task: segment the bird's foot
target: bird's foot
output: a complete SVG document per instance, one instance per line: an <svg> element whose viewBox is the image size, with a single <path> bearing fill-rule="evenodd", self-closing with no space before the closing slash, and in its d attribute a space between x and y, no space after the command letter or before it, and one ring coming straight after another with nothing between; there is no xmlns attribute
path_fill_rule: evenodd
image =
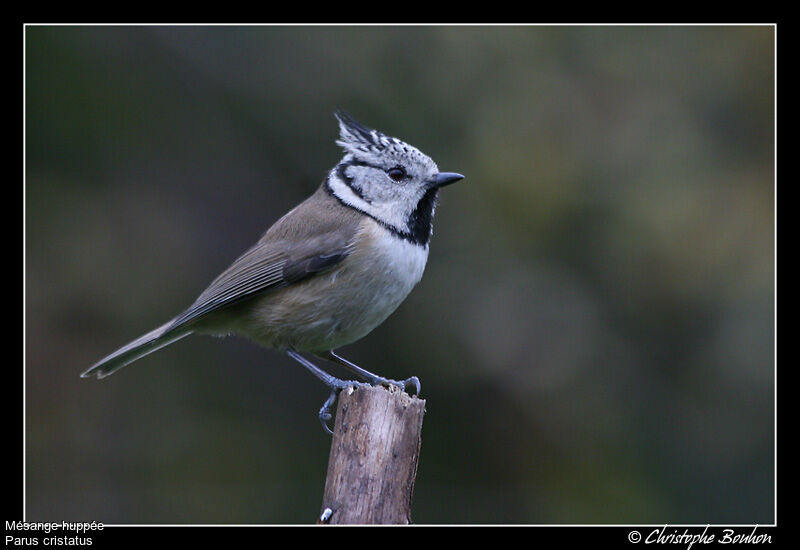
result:
<svg viewBox="0 0 800 550"><path fill-rule="evenodd" d="M421 385L418 377L412 376L410 378L400 381L379 377L374 377L367 383L350 380L342 380L334 378L330 379L328 384L331 389L331 393L319 411L318 415L323 428L327 433L332 435L333 433L327 422L333 418L334 405L340 392L345 388L352 387L377 386L396 387L405 392L407 387L413 387L414 391L414 395L419 395L421 389Z"/></svg>
<svg viewBox="0 0 800 550"><path fill-rule="evenodd" d="M360 376L374 386L380 385L389 387L394 386L405 392L409 386L414 388L416 396L420 394L421 386L419 379L415 376L400 381L384 378L364 369L342 357L338 356L332 349L328 352L318 356L322 358L337 363Z"/></svg>
<svg viewBox="0 0 800 550"><path fill-rule="evenodd" d="M323 428L328 434L332 435L333 433L327 422L333 418L334 405L339 394L344 389L350 387L361 387L369 385L362 382L354 381L347 381L333 378L328 385L331 389L331 393L319 411L318 416Z"/></svg>
<svg viewBox="0 0 800 550"><path fill-rule="evenodd" d="M419 395L421 390L421 385L418 377L413 376L401 381L394 380L376 376L368 381L373 385L392 386L399 388L402 391L406 391L408 387L412 387L414 391L414 395Z"/></svg>

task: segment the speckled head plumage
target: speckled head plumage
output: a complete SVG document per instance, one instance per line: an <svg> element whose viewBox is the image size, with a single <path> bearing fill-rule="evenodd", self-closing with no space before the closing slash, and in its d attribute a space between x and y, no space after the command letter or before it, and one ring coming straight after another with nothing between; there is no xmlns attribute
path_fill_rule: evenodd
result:
<svg viewBox="0 0 800 550"><path fill-rule="evenodd" d="M368 128L343 111L338 111L334 114L339 122L340 136L336 143L342 147L350 158L345 160L354 160L382 167L387 170L399 165L414 169L416 175L438 174L438 167L434 161L415 147L395 137L391 137L376 130Z"/></svg>
<svg viewBox="0 0 800 550"><path fill-rule="evenodd" d="M435 162L417 148L401 140L365 126L341 110L334 113L339 123L340 136L336 143L344 149L345 155L339 163L330 173L326 183L328 190L343 203L373 218L398 235L413 243L426 246L432 233L432 220L436 204L439 187L452 181L452 174L441 175Z"/></svg>

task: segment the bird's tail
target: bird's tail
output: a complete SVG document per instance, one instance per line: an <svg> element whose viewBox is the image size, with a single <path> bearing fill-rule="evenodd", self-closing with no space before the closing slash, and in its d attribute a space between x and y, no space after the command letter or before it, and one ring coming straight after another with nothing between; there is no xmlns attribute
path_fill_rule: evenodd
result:
<svg viewBox="0 0 800 550"><path fill-rule="evenodd" d="M90 368L81 374L82 378L95 376L99 379L106 377L121 368L141 358L192 333L192 329L179 326L171 329L174 320L172 320L133 341L97 362Z"/></svg>

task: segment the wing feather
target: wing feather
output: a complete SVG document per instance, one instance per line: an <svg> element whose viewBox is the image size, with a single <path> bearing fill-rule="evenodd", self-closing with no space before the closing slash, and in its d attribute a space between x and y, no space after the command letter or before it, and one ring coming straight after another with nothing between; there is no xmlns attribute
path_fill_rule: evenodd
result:
<svg viewBox="0 0 800 550"><path fill-rule="evenodd" d="M238 258L223 273L218 276L187 310L174 319L169 330L194 322L208 314L233 305L262 293L277 290L329 270L345 259L350 253L357 230L359 218L348 209L342 210L339 204L331 201L323 194L317 198L323 200L327 213L327 224L308 224L309 219L321 219L310 209L319 207L320 201L306 201L277 222L257 243Z"/></svg>

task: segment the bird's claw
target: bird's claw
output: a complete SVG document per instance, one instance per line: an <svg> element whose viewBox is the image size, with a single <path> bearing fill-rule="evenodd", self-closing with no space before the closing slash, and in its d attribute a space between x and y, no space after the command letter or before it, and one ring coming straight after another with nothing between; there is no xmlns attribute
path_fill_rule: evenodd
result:
<svg viewBox="0 0 800 550"><path fill-rule="evenodd" d="M408 387L413 387L414 391L414 395L419 395L421 390L421 384L417 376L413 376L404 380L400 381L389 379L379 378L374 383L375 385L394 386L405 392Z"/></svg>
<svg viewBox="0 0 800 550"><path fill-rule="evenodd" d="M334 388L330 395L321 408L318 415L323 428L328 434L333 435L333 431L329 428L327 423L332 417L332 406L335 402L341 388Z"/></svg>
<svg viewBox="0 0 800 550"><path fill-rule="evenodd" d="M333 418L333 406L337 398L340 391L347 387L359 387L369 385L361 382L336 380L338 381L332 388L331 393L319 411L318 416L323 428L331 436L333 432L328 425L328 421ZM402 381L398 381L382 378L373 381L373 385L395 386L404 392L409 386L414 388L414 395L420 395L421 385L418 377L413 376Z"/></svg>
<svg viewBox="0 0 800 550"><path fill-rule="evenodd" d="M415 392L413 394L419 396L421 389L421 384L419 378L415 376L410 376L412 377L405 379L407 380L402 381L404 391L409 385L413 385Z"/></svg>
<svg viewBox="0 0 800 550"><path fill-rule="evenodd" d="M319 411L318 415L324 430L332 436L333 432L329 427L327 422L333 418L333 406L338 396L339 392L348 387L359 387L367 385L356 381L346 381L337 379L331 388L331 393Z"/></svg>

